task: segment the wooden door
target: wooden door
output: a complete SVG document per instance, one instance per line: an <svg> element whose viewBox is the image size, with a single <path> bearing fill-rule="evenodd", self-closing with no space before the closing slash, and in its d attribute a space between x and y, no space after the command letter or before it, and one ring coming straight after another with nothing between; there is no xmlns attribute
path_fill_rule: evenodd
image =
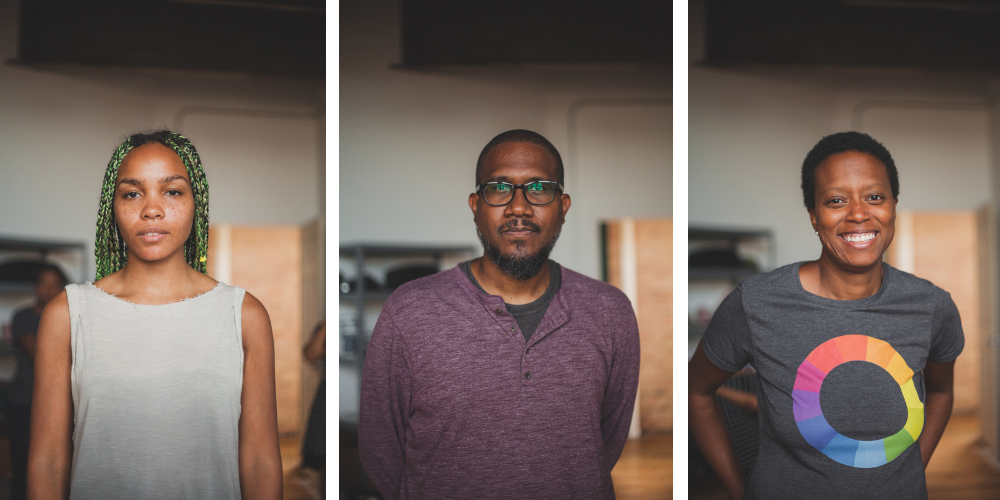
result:
<svg viewBox="0 0 1000 500"><path fill-rule="evenodd" d="M604 226L605 263L608 282L624 291L631 301L638 320L641 348L639 392L636 406L639 426L642 432L663 432L672 430L673 390L672 295L673 274L672 269L672 219L633 219L629 218L606 222Z"/></svg>
<svg viewBox="0 0 1000 500"><path fill-rule="evenodd" d="M979 221L977 211L964 211L921 212L901 211L897 213L896 230L893 242L885 255L890 265L930 281L950 294L959 311L965 336L965 348L955 364L955 399L953 412L968 414L979 411L982 392L982 314L981 278L984 274L980 257Z"/></svg>
<svg viewBox="0 0 1000 500"><path fill-rule="evenodd" d="M986 205L977 212L977 231L979 239L979 251L978 260L981 266L980 295L982 332L983 338L981 356L981 402L980 409L982 438L991 456L996 460L1000 458L1000 386L1000 337L997 330L997 301L996 288L998 284L997 265L997 239L995 208L991 205Z"/></svg>
<svg viewBox="0 0 1000 500"><path fill-rule="evenodd" d="M239 226L218 225L210 227L208 263L209 275L231 285L243 287L264 305L270 318L274 340L278 429L280 434L296 434L302 432L302 338L303 334L302 241L301 229L296 226Z"/></svg>

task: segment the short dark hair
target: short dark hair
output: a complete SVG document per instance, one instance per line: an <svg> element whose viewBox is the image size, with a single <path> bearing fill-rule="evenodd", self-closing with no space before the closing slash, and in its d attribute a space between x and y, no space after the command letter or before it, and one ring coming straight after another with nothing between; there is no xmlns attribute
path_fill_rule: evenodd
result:
<svg viewBox="0 0 1000 500"><path fill-rule="evenodd" d="M807 209L815 209L815 172L819 165L832 155L852 151L868 154L879 160L885 167L889 178L892 195L894 199L898 198L899 188L898 172L889 151L879 142L867 134L854 131L847 131L825 136L809 151L803 163L801 173L801 185L804 203Z"/></svg>
<svg viewBox="0 0 1000 500"><path fill-rule="evenodd" d="M501 144L510 143L525 142L534 144L544 148L554 157L556 164L556 181L560 184L565 185L564 178L564 171L561 156L554 146L543 136L535 132L522 129L514 129L502 133L494 137L484 148L478 158L476 169L476 185L481 184L481 177L484 160L491 150L495 147Z"/></svg>
<svg viewBox="0 0 1000 500"><path fill-rule="evenodd" d="M35 282L37 284L39 283L44 273L49 272L55 273L61 281L62 285L64 286L68 284L68 280L66 275L58 265L52 263L44 262L40 266L36 275Z"/></svg>

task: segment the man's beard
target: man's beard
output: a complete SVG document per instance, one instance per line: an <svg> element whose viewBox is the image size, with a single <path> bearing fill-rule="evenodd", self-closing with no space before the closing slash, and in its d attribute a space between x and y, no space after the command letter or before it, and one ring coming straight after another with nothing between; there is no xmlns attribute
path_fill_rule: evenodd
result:
<svg viewBox="0 0 1000 500"><path fill-rule="evenodd" d="M550 253L554 247L561 232L561 226L552 239L535 253L530 255L516 256L504 256L498 247L493 245L481 232L477 225L477 235L484 249L484 254L507 276L517 281L526 281L538 275L548 259ZM537 225L525 221L524 226L537 230ZM498 229L497 233L514 226L509 224ZM516 241L518 247L523 246L524 241Z"/></svg>

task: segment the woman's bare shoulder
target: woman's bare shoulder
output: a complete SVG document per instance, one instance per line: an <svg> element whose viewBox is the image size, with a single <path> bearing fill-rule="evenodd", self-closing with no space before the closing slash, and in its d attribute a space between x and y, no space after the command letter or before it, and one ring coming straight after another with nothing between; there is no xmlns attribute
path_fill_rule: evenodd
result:
<svg viewBox="0 0 1000 500"><path fill-rule="evenodd" d="M64 289L57 295L47 302L43 310L42 315L43 319L47 315L66 315L68 319L69 311L68 295L66 290Z"/></svg>
<svg viewBox="0 0 1000 500"><path fill-rule="evenodd" d="M263 341L272 342L272 334L269 316L263 304L254 296L250 293L246 292L242 306L241 318L244 342L254 343Z"/></svg>
<svg viewBox="0 0 1000 500"><path fill-rule="evenodd" d="M43 310L40 321L38 331L38 341L47 341L51 340L58 341L64 340L68 342L70 331L70 316L68 298L66 290L64 290L48 302Z"/></svg>
<svg viewBox="0 0 1000 500"><path fill-rule="evenodd" d="M244 320L248 319L267 319L267 311L263 304L254 296L250 292L246 292L244 298L242 306L242 312Z"/></svg>

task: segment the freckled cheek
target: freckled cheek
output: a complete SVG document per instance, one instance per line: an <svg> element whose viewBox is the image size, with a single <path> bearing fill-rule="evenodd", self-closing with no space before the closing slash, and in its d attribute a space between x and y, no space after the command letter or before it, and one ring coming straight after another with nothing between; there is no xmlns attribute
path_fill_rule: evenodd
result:
<svg viewBox="0 0 1000 500"><path fill-rule="evenodd" d="M119 226L119 230L123 232L129 232L127 231L122 231L122 228L135 224L138 220L138 209L123 207L115 207L113 214Z"/></svg>
<svg viewBox="0 0 1000 500"><path fill-rule="evenodd" d="M184 205L176 208L170 215L175 218L172 220L183 221L182 227L189 231L193 229L194 223L194 213L195 211L193 205Z"/></svg>

